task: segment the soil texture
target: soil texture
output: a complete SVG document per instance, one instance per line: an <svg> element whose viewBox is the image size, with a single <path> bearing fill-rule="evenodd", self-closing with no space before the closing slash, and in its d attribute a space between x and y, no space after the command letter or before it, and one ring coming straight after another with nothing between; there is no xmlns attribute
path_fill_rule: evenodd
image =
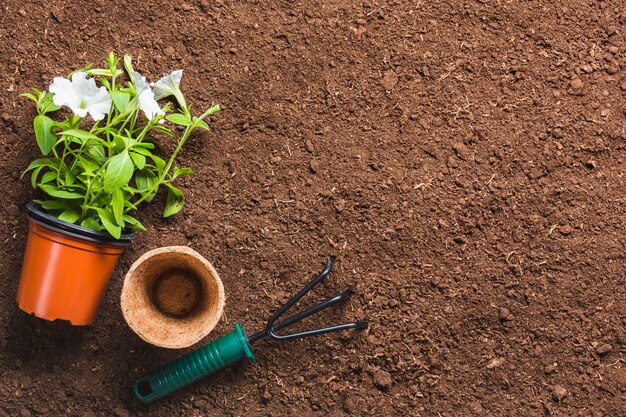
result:
<svg viewBox="0 0 626 417"><path fill-rule="evenodd" d="M29 1L3 0L0 5L0 235L3 243L0 261L0 416L154 417L241 416L626 416L626 193L626 6L624 1L538 0L525 2L448 0L276 1ZM212 131L192 136L180 158L195 173L180 182L187 205L178 215L162 220L163 195L138 213L150 230L139 235L119 263L94 325L82 328L42 321L18 311L15 299L27 229L25 205L37 195L21 173L38 154L32 127L34 108L18 95L33 87L46 88L53 78L90 63L101 63L110 51L134 55L139 70L151 80L183 67L183 90L198 109L216 102L224 108L212 121ZM207 340L230 332L237 321L250 333L258 331L277 308L321 270L329 253L338 257L330 279L306 299L305 306L351 287L355 293L349 302L303 324L301 328L367 318L371 328L282 343L264 340L255 344L256 362L243 362L150 406L142 406L132 397L131 386L138 377L186 352L155 348L142 341L125 325L118 302L123 277L134 260L150 249L172 245L188 245L210 260L220 275L228 295L223 318Z"/></svg>

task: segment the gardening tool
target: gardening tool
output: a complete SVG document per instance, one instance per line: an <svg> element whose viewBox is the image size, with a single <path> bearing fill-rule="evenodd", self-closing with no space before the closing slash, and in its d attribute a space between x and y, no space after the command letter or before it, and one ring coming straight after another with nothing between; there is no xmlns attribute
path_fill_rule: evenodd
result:
<svg viewBox="0 0 626 417"><path fill-rule="evenodd" d="M292 333L278 334L277 332L318 312L349 298L352 294L352 290L347 290L314 306L293 315L281 321L278 321L285 313L310 291L327 277L332 269L335 257L330 256L323 271L284 305L277 310L268 321L264 329L249 337L239 323L235 323L235 330L228 334L186 355L138 380L134 387L134 393L141 402L148 404L221 369L245 357L251 360L255 360L252 344L266 337L279 341L284 341L348 329L365 329L368 325L366 321L358 321Z"/></svg>

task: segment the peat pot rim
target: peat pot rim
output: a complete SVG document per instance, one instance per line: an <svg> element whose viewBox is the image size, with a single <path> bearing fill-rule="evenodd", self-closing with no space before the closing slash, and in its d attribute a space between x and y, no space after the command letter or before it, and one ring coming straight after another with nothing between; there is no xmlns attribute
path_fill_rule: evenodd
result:
<svg viewBox="0 0 626 417"><path fill-rule="evenodd" d="M120 247L126 247L130 245L135 236L130 230L126 229L122 230L121 238L117 239L107 233L97 231L78 225L66 222L48 214L43 211L38 204L31 202L26 206L28 213L28 219L40 225L53 230L56 232L69 237L79 239L93 243L102 244Z"/></svg>

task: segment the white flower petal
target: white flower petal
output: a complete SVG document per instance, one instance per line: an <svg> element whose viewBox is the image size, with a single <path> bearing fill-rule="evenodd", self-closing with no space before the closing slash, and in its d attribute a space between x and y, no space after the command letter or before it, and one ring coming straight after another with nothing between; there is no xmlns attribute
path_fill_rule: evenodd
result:
<svg viewBox="0 0 626 417"><path fill-rule="evenodd" d="M164 115L164 112L160 108L158 102L154 98L154 93L150 90L146 90L139 95L139 105L141 110L145 113L146 117L150 120L157 115Z"/></svg>
<svg viewBox="0 0 626 417"><path fill-rule="evenodd" d="M104 115L108 113L110 109L112 104L112 100L106 88L104 87L100 87L95 94L87 98L86 103L88 111L91 115L95 122L96 121L103 119Z"/></svg>
<svg viewBox="0 0 626 417"><path fill-rule="evenodd" d="M101 120L110 110L112 101L110 95L105 87L97 87L94 79L87 79L87 74L84 72L76 72L71 76L71 81L61 77L55 77L52 84L50 85L49 90L53 95L53 102L57 105L62 106L64 105L69 106L73 113L81 117L86 117L89 112L95 121Z"/></svg>
<svg viewBox="0 0 626 417"><path fill-rule="evenodd" d="M75 72L72 76L71 80L73 89L75 90L76 94L80 97L88 96L92 90L98 90L95 84L95 80L91 79L87 80L87 74L84 72Z"/></svg>
<svg viewBox="0 0 626 417"><path fill-rule="evenodd" d="M133 81L137 90L138 94L140 94L144 91L151 88L150 87L149 85L146 81L145 77L136 71L132 72Z"/></svg>
<svg viewBox="0 0 626 417"><path fill-rule="evenodd" d="M82 108L77 106L71 106L72 105L69 106L73 113L83 118L87 116L88 111L86 108Z"/></svg>
<svg viewBox="0 0 626 417"><path fill-rule="evenodd" d="M179 90L180 83L183 75L183 70L176 70L170 74L163 77L154 84L154 89L155 99L158 100L167 97L171 95L175 95Z"/></svg>
<svg viewBox="0 0 626 417"><path fill-rule="evenodd" d="M71 81L66 79L62 77L55 77L52 83L49 88L49 92L53 94L53 101L55 105L61 106L65 105L69 106L73 108L77 108L80 100L72 87Z"/></svg>
<svg viewBox="0 0 626 417"><path fill-rule="evenodd" d="M132 75L136 89L138 94L139 106L149 120L153 118L157 115L163 115L164 113L160 108L154 97L154 93L145 79L140 73L133 71Z"/></svg>

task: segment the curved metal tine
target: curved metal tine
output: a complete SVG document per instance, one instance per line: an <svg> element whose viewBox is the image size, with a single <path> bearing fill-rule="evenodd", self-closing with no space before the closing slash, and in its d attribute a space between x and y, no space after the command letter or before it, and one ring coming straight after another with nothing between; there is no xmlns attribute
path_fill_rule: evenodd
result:
<svg viewBox="0 0 626 417"><path fill-rule="evenodd" d="M284 335L276 335L271 330L269 334L273 339L280 340L289 340L328 333L348 329L364 329L368 327L367 321L358 321L354 322L331 326L326 327L318 329L311 330Z"/></svg>
<svg viewBox="0 0 626 417"><path fill-rule="evenodd" d="M282 329L290 325L314 314L320 311L340 302L349 298L353 294L352 290L347 290L335 296L320 303L294 315L280 322L273 325L271 330L274 332Z"/></svg>
<svg viewBox="0 0 626 417"><path fill-rule="evenodd" d="M331 271L334 263L335 257L330 255L327 259L327 262L322 272L318 275L308 284L285 304L276 311L268 321L266 327L267 333L271 335L271 330L275 323L278 318L282 316L285 312L295 304L303 297L312 289L319 284L322 280L326 278Z"/></svg>

